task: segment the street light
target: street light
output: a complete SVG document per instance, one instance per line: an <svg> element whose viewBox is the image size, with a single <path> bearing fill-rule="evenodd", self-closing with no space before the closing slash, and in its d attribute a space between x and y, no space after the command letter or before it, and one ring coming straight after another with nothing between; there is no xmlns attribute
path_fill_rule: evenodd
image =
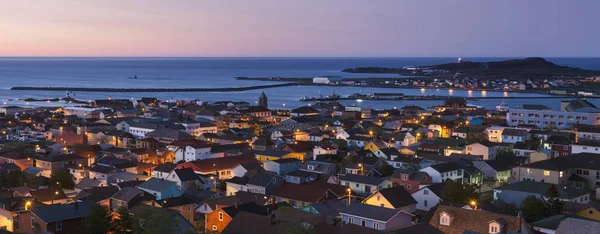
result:
<svg viewBox="0 0 600 234"><path fill-rule="evenodd" d="M474 209L475 210L477 210L477 204L475 200L472 200L470 203L471 205Z"/></svg>
<svg viewBox="0 0 600 234"><path fill-rule="evenodd" d="M360 171L360 175L364 174L363 173L363 167L362 163L360 163L358 164Z"/></svg>
<svg viewBox="0 0 600 234"><path fill-rule="evenodd" d="M351 191L353 191L349 188L347 189L348 193L348 204L350 207L351 203Z"/></svg>

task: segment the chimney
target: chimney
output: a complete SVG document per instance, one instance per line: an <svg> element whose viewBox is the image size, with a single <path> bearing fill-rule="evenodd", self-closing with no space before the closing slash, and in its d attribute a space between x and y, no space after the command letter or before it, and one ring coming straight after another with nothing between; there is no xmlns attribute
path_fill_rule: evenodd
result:
<svg viewBox="0 0 600 234"><path fill-rule="evenodd" d="M238 204L237 200L234 204L234 205L237 210L238 206Z"/></svg>
<svg viewBox="0 0 600 234"><path fill-rule="evenodd" d="M74 205L74 206L77 211L78 207L78 202L75 202Z"/></svg>

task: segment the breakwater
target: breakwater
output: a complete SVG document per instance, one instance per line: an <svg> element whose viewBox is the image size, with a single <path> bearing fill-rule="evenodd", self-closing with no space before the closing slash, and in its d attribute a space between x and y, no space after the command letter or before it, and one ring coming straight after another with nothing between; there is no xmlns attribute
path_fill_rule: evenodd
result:
<svg viewBox="0 0 600 234"><path fill-rule="evenodd" d="M297 83L285 83L281 84L263 85L240 87L218 88L102 88L80 87L38 87L28 86L12 87L11 90L20 90L43 91L69 91L92 92L232 92L253 90L260 89L276 88L281 87L295 86L302 85Z"/></svg>

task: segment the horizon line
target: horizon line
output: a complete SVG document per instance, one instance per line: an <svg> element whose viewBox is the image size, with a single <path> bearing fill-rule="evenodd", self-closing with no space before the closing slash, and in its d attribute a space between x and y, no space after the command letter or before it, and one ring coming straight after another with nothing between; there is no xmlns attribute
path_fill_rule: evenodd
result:
<svg viewBox="0 0 600 234"><path fill-rule="evenodd" d="M198 58L333 58L331 59L341 58L391 58L389 59L396 58L535 58L533 57L540 58L600 58L600 55L596 56L461 56L393 56L6 56L0 55L0 59L13 58L21 59L32 58L191 58L189 59Z"/></svg>

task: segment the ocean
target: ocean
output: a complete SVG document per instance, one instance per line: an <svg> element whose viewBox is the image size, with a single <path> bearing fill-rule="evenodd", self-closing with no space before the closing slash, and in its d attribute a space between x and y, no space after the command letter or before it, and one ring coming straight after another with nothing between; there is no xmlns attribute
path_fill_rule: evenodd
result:
<svg viewBox="0 0 600 234"><path fill-rule="evenodd" d="M76 58L60 57L54 58L22 57L0 57L0 104L29 106L48 105L56 105L56 103L34 102L28 103L21 100L25 98L47 99L66 96L64 92L56 91L13 91L8 89L17 86L67 87L154 88L166 88L201 87L208 88L237 87L276 83L246 80L234 80L236 76L253 77L310 77L326 75L335 75L345 77L401 77L393 74L353 74L340 72L345 68L378 66L387 67L419 66L455 62L458 58ZM525 104L543 104L555 109L560 109L559 99L531 99L531 97L540 97L546 95L538 94L471 91L464 90L410 89L393 89L350 87L319 87L301 86L299 87L286 87L238 92L189 92L141 93L74 92L75 98L84 100L114 98L137 99L143 97L155 97L162 99L192 100L196 99L209 102L226 100L255 102L262 91L267 94L271 108L287 107L292 108L309 104L298 100L303 96L315 96L333 93L348 95L355 93L396 92L411 95L427 95L521 97L529 97L529 99L506 99L506 103L513 107ZM416 105L427 107L438 105L441 101L366 101L360 102L343 100L341 104L368 106L378 109ZM550 61L560 65L600 70L600 58L546 58ZM493 99L472 101L468 104L489 108L493 108L502 101ZM463 61L498 61L512 58L462 58ZM591 99L592 103L600 105L600 100Z"/></svg>

